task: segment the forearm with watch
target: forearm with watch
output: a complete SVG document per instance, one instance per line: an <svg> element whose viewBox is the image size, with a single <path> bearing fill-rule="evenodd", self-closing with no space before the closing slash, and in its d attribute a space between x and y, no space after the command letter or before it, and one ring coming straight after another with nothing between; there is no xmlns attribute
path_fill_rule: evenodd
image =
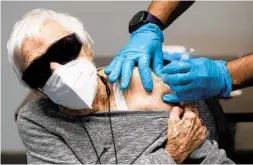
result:
<svg viewBox="0 0 253 165"><path fill-rule="evenodd" d="M118 53L113 59L111 63L105 68L105 72L108 76L108 79L112 84L120 79L120 86L121 90L126 90L129 84L133 68L137 63L143 86L147 92L151 92L153 88L153 82L152 78L151 69L159 76L160 75L160 71L163 67L163 61L162 44L164 40L163 34L162 30L163 30L170 24L179 16L193 4L193 2L186 1L182 2L174 1L153 1L150 5L147 11L141 11L136 14L132 18L129 23L129 31L131 35L129 41ZM150 64L152 58L152 66Z"/></svg>
<svg viewBox="0 0 253 165"><path fill-rule="evenodd" d="M175 20L189 8L194 2L195 1L152 1L150 5L149 4L148 12L153 15L155 16L162 21L164 25L164 29L166 28Z"/></svg>
<svg viewBox="0 0 253 165"><path fill-rule="evenodd" d="M162 30L166 28L184 12L195 2L193 1L152 1L147 11L141 11L136 14L132 19L129 24L129 32L131 33L143 25L148 23L152 23L156 25Z"/></svg>

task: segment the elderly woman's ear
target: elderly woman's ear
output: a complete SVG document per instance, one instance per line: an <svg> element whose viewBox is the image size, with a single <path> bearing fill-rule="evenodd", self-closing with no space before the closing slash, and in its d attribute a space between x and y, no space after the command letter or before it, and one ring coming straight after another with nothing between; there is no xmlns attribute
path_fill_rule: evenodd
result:
<svg viewBox="0 0 253 165"><path fill-rule="evenodd" d="M81 56L84 55L86 56L89 61L93 61L93 52L92 52L90 43L89 42L87 47L83 46L82 45ZM83 52L85 53L82 53Z"/></svg>

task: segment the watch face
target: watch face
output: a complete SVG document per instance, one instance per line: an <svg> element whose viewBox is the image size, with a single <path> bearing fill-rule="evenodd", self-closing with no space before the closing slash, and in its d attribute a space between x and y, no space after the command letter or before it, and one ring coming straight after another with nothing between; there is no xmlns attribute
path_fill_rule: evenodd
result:
<svg viewBox="0 0 253 165"><path fill-rule="evenodd" d="M145 11L141 11L139 12L130 20L129 24L129 28L133 30L136 28L137 28L142 25L145 19L146 14Z"/></svg>

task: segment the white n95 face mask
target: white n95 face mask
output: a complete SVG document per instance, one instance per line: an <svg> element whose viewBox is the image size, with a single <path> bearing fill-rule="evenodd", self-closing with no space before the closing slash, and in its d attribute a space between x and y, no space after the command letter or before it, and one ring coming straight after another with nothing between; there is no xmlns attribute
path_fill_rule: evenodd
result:
<svg viewBox="0 0 253 165"><path fill-rule="evenodd" d="M94 65L84 57L78 57L78 58L64 65L52 73L52 74L43 88L43 92L55 103L71 109L77 109L92 108L92 104L96 95L97 91L97 71Z"/></svg>

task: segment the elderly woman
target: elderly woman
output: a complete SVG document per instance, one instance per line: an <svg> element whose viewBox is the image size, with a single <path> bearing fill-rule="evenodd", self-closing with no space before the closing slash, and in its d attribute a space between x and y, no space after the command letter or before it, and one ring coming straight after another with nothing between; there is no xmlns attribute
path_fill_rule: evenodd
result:
<svg viewBox="0 0 253 165"><path fill-rule="evenodd" d="M153 74L154 82L154 89L152 93L148 93L143 89L137 68L134 70L129 88L125 92L120 91L117 83L113 84L108 83L103 69L97 70L92 62L93 56L90 46L92 42L91 38L77 19L66 14L58 13L50 10L36 9L27 14L15 25L7 46L10 60L17 75L22 83L39 93L42 97L25 105L19 112L17 123L21 138L26 148L28 163L61 163L66 164L73 163L77 164L96 163L118 163L122 164L137 163L151 164L156 163L182 163L188 156L192 159L201 159L202 163L234 163L226 157L224 150L219 150L216 141L206 140L206 129L203 125L191 106L183 103L181 107L163 103L161 96L165 93L170 92L169 87Z"/></svg>

